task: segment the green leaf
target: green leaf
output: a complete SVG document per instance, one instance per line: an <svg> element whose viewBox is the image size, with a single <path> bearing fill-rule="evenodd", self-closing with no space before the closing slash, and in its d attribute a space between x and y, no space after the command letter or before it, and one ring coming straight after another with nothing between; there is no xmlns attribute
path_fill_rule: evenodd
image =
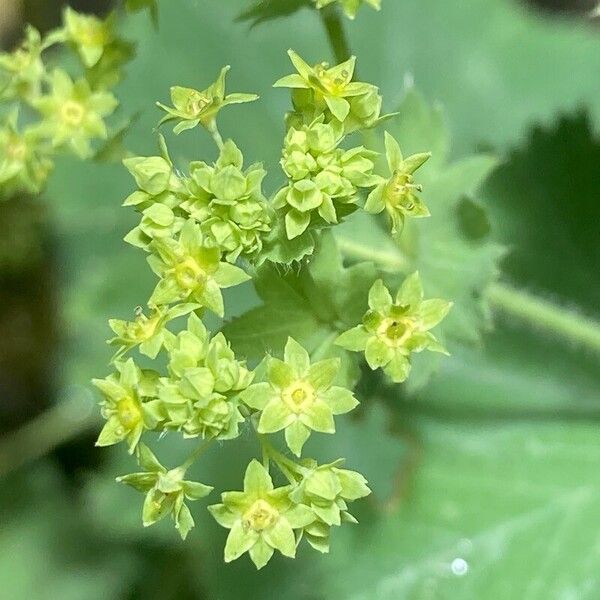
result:
<svg viewBox="0 0 600 600"><path fill-rule="evenodd" d="M368 291L378 276L373 263L362 263L345 268L335 241L329 233L323 233L311 262L304 264L298 273L291 271L281 271L272 266L264 265L259 269L254 281L258 295L264 302L263 306L256 308L226 324L223 331L237 353L252 359L261 360L266 352L281 355L288 336L292 337L310 352L314 360L339 357L342 362L338 382L351 387L357 376L357 357L334 345L335 340L341 332L360 321L367 308Z"/></svg>
<svg viewBox="0 0 600 600"><path fill-rule="evenodd" d="M559 598L576 589L579 597L594 596L585 592L586 581L595 576L597 561L590 560L589 547L595 543L596 532L588 527L599 518L600 477L595 466L597 461L594 427L586 424L503 422L464 423L416 415L410 418L411 428L419 443L420 466L410 482L410 493L389 516L375 514L361 518L360 528L343 528L334 543L330 559L322 565L326 572L322 593L324 597L358 600L435 597L457 600L476 598Z"/></svg>

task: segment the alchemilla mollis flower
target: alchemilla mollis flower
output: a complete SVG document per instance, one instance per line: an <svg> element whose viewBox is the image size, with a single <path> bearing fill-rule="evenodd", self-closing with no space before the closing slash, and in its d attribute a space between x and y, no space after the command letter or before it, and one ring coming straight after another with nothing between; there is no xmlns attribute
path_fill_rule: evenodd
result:
<svg viewBox="0 0 600 600"><path fill-rule="evenodd" d="M183 480L187 468L179 467L169 470L162 465L148 447L140 443L137 449L138 462L144 471L117 477L117 482L126 484L145 494L142 517L144 527L151 526L171 514L181 538L185 540L189 532L193 528L195 523L188 507L185 503L186 500L194 501L206 497L214 488L198 482Z"/></svg>
<svg viewBox="0 0 600 600"><path fill-rule="evenodd" d="M116 335L106 343L119 347L112 360L116 360L132 349L138 347L141 354L154 359L166 343L173 335L166 328L166 324L179 317L186 315L202 307L198 304L190 303L176 305L170 308L162 307L154 308L149 315L145 314L142 308L137 307L134 321L127 321L116 319L109 319L109 326Z"/></svg>
<svg viewBox="0 0 600 600"><path fill-rule="evenodd" d="M369 194L365 206L365 211L376 214L386 210L389 215L392 225L392 232L396 233L401 230L406 217L426 217L430 216L429 210L416 193L422 190L420 185L414 183L414 173L432 156L429 152L415 154L403 159L399 144L388 132L385 132L385 142L387 162L391 176L388 180L381 183Z"/></svg>
<svg viewBox="0 0 600 600"><path fill-rule="evenodd" d="M275 488L268 472L258 461L254 460L248 465L244 479L244 492L223 492L221 504L209 506L210 512L219 524L230 530L227 540L224 554L225 562L232 562L247 552L258 569L264 567L270 560L275 550L290 558L295 558L297 540L293 530L300 531L316 518L313 512L305 505L294 503L289 496L292 486Z"/></svg>
<svg viewBox="0 0 600 600"><path fill-rule="evenodd" d="M173 130L177 134L201 125L211 132L216 131L216 117L221 109L230 105L250 102L259 98L256 94L239 93L225 94L225 79L230 67L226 66L221 71L216 81L206 89L201 91L190 88L176 86L172 87L170 91L172 106L168 106L157 101L157 106L168 114L160 120L160 124L172 121L177 122Z"/></svg>
<svg viewBox="0 0 600 600"><path fill-rule="evenodd" d="M367 496L371 493L366 480L360 473L340 468L345 460L341 459L329 464L319 465L313 459L304 459L301 463L302 478L296 488L291 492L290 497L294 502L304 504L310 507L317 518L303 530L303 536L312 547L320 552L325 553L329 551L330 531L332 526L340 526L343 522L356 523L356 519L348 512L348 503Z"/></svg>
<svg viewBox="0 0 600 600"><path fill-rule="evenodd" d="M31 193L37 193L42 190L53 167L53 163L46 154L44 146L40 141L39 132L35 126L29 126L20 131L17 126L18 112L12 112L0 128L0 189L6 196L23 189Z"/></svg>
<svg viewBox="0 0 600 600"><path fill-rule="evenodd" d="M150 305L154 307L183 302L194 302L209 309L219 316L224 316L223 299L221 289L237 285L251 279L241 268L221 261L221 251L205 240L200 228L192 219L186 223L177 239L167 238L155 239L151 245L151 255L147 258L150 266L160 279L149 301Z"/></svg>
<svg viewBox="0 0 600 600"><path fill-rule="evenodd" d="M381 100L377 87L371 84L353 81L357 58L353 57L342 63L332 67L327 62L321 62L313 67L308 64L292 49L288 53L297 73L283 77L274 84L275 87L285 87L293 89L292 100L296 111L289 116L289 124L294 126L304 123L310 123L321 114L325 114L328 121L332 117L344 124L344 129L346 133L362 128L372 127L380 122Z"/></svg>
<svg viewBox="0 0 600 600"><path fill-rule="evenodd" d="M69 7L66 7L63 15L64 25L63 33L66 40L74 46L86 68L90 68L97 64L101 58L106 48L113 40L113 18L111 14L106 20L102 20L93 15L80 14Z"/></svg>
<svg viewBox="0 0 600 600"><path fill-rule="evenodd" d="M103 379L94 379L93 384L103 393L102 414L107 421L100 434L96 443L97 446L107 446L126 441L130 453L133 453L144 430L149 429L154 429L162 418L160 410L160 404L156 398L156 377L151 373L143 371L137 367L132 358L124 362L115 362L116 372Z"/></svg>
<svg viewBox="0 0 600 600"><path fill-rule="evenodd" d="M30 102L40 94L42 81L45 74L45 68L41 56L44 46L40 32L29 24L25 31L25 39L18 48L9 53L0 53L0 99L8 99L19 98Z"/></svg>
<svg viewBox="0 0 600 600"><path fill-rule="evenodd" d="M33 103L34 107L42 114L44 118L39 127L41 133L49 136L54 147L69 146L76 155L82 158L88 157L92 154L91 142L96 139L106 139L108 134L104 118L112 114L118 103L115 97L111 93L102 91L93 91L86 80L82 79L75 82L62 70L56 69L52 75L52 86L51 93L37 98Z"/></svg>
<svg viewBox="0 0 600 600"><path fill-rule="evenodd" d="M349 350L364 352L366 360L371 369L383 368L384 372L395 382L402 382L406 380L411 368L410 357L411 353L427 350L448 354L446 350L429 330L441 322L449 312L452 303L442 299L424 299L423 289L418 273L416 272L406 278L394 299L381 280L376 281L369 293L369 311L365 314L362 324L340 335L336 340L337 344Z"/></svg>
<svg viewBox="0 0 600 600"><path fill-rule="evenodd" d="M312 431L331 434L335 432L334 416L349 412L357 406L358 402L350 390L332 385L340 368L340 362L338 358L327 359L311 364L307 351L293 339L289 338L285 347L283 361L273 357L268 357L267 370L267 381L252 385L241 394L242 401L261 413L257 429L259 433L272 433L284 430L287 445L296 456L300 456L303 447Z"/></svg>

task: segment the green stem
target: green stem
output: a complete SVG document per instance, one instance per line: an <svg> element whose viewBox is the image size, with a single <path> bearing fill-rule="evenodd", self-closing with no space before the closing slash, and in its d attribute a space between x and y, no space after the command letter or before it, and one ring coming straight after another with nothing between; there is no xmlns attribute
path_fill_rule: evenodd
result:
<svg viewBox="0 0 600 600"><path fill-rule="evenodd" d="M600 354L600 323L563 307L558 306L548 301L534 296L503 283L494 283L487 289L487 297L496 310L509 316L526 322L585 347Z"/></svg>
<svg viewBox="0 0 600 600"><path fill-rule="evenodd" d="M259 439L263 453L263 457L266 456L275 463L278 468L291 484L296 484L298 480L298 476L303 477L307 471L307 470L285 456L274 448L267 439L266 436L259 434Z"/></svg>
<svg viewBox="0 0 600 600"><path fill-rule="evenodd" d="M181 466L186 472L190 468L195 461L207 450L214 441L214 438L210 438L212 439L205 440L192 452Z"/></svg>
<svg viewBox="0 0 600 600"><path fill-rule="evenodd" d="M403 255L399 249L393 252L385 250L378 250L365 246L363 243L355 242L347 238L335 237L340 250L347 258L359 260L364 260L373 262L384 268L394 271L408 272L410 268L409 260Z"/></svg>
<svg viewBox="0 0 600 600"><path fill-rule="evenodd" d="M214 122L207 126L207 129L215 142L219 150L222 150L224 146L224 142L215 122Z"/></svg>
<svg viewBox="0 0 600 600"><path fill-rule="evenodd" d="M321 16L329 41L337 62L341 63L347 60L351 57L351 50L345 32L342 19L339 11L336 6L331 5L325 8L320 11Z"/></svg>

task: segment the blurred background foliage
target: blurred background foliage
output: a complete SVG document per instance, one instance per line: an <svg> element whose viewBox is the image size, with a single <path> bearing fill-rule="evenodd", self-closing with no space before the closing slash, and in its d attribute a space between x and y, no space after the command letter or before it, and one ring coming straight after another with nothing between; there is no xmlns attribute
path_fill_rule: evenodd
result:
<svg viewBox="0 0 600 600"><path fill-rule="evenodd" d="M98 452L93 446L98 417L89 379L103 374L111 351L105 346L108 317L126 318L151 289L153 279L139 252L121 242L136 216L119 205L132 188L128 175L118 164L79 164L62 160L42 203L0 206L4 240L0 245L0 428L1 596L13 599L222 599L355 600L520 598L528 600L597 598L600 587L600 434L599 356L584 342L558 336L505 308L494 284L488 290L495 326L479 338L452 344L453 357L440 362L438 375L415 393L367 377L359 391L363 406L357 418L342 420L335 440L311 440L312 451L321 457L347 456L349 465L366 473L376 494L359 508L360 525L334 535L331 556L321 557L302 551L295 562L279 558L258 574L247 560L222 564L223 531L197 506L197 527L184 544L166 523L144 531L140 522L140 497L113 482L133 466L121 449ZM381 15L366 9L346 28L362 80L380 84L388 111L402 104L401 139L421 150L434 146L451 164L477 152L498 157L488 178L470 197L452 198L452 210L440 200L431 235L451 257L459 248L466 259L443 269L447 285L494 277L494 262L501 257L502 284L533 298L594 330L600 317L600 137L600 40L595 23L580 17L592 8L590 3L531 2L528 6L512 0L384 0ZM231 89L260 93L261 102L223 114L222 130L239 144L250 162L263 159L270 172L266 188L275 189L288 95L269 86L290 69L285 51L290 46L314 62L331 55L318 13L307 10L254 27L235 19L249 4L240 0L172 0L161 2L158 31L145 14L129 18L121 27L138 45L138 55L118 91L124 115L140 114L125 141L129 150L145 155L155 151L156 100L166 101L170 84L203 88L224 64L231 64ZM236 487L253 444L248 439L208 454L201 464L202 480ZM181 136L172 146L176 161L216 157L209 139L195 133ZM54 3L30 2L23 14L39 26L55 18ZM226 298L233 315L259 302L249 286ZM461 304L465 321L454 323L457 340L475 317L467 308L482 299L466 296ZM8 30L9 3L0 3L6 45L19 29ZM370 223L345 235L368 239ZM560 17L532 6L567 9ZM162 454L180 455L168 439ZM461 232L460 246L447 232ZM431 193L442 199L447 186Z"/></svg>

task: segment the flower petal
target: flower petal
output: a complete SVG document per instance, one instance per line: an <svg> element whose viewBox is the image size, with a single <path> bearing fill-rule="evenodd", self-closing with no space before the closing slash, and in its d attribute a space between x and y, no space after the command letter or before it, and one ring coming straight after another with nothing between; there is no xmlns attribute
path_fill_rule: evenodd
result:
<svg viewBox="0 0 600 600"><path fill-rule="evenodd" d="M292 367L297 377L302 377L306 375L310 367L310 358L308 352L297 342L293 338L289 337L286 344L284 352L284 362Z"/></svg>
<svg viewBox="0 0 600 600"><path fill-rule="evenodd" d="M261 415L258 426L258 433L274 433L283 429L293 423L296 418L290 408L283 402L281 398L277 397L270 401L265 407Z"/></svg>
<svg viewBox="0 0 600 600"><path fill-rule="evenodd" d="M304 412L300 414L300 420L306 425L315 431L326 433L335 433L335 425L331 408L323 401L317 398Z"/></svg>
<svg viewBox="0 0 600 600"><path fill-rule="evenodd" d="M254 458L249 464L246 470L244 478L244 492L251 492L263 495L272 490L273 490L273 485L272 480L268 472L262 464Z"/></svg>
<svg viewBox="0 0 600 600"><path fill-rule="evenodd" d="M296 546L296 542L292 527L284 516L281 516L271 528L267 529L262 532L263 539L272 547L280 551L283 555L291 558L295 558Z"/></svg>
<svg viewBox="0 0 600 600"><path fill-rule="evenodd" d="M320 361L310 366L308 374L308 380L317 391L324 391L330 388L341 367L341 360L338 358L333 358Z"/></svg>
<svg viewBox="0 0 600 600"><path fill-rule="evenodd" d="M270 401L276 397L275 391L269 383L264 382L252 385L240 394L240 398L244 403L252 408L259 410L263 410Z"/></svg>
<svg viewBox="0 0 600 600"><path fill-rule="evenodd" d="M340 387L335 386L320 395L320 396L330 407L334 415L344 414L354 409L359 403L358 401L350 390Z"/></svg>
<svg viewBox="0 0 600 600"><path fill-rule="evenodd" d="M374 370L380 367L387 365L394 356L394 350L377 337L371 337L366 344L365 353L365 357L371 369Z"/></svg>
<svg viewBox="0 0 600 600"><path fill-rule="evenodd" d="M240 518L234 524L229 533L225 547L224 554L224 559L227 563L237 559L238 558L253 547L258 542L259 534L252 529L245 531Z"/></svg>
<svg viewBox="0 0 600 600"><path fill-rule="evenodd" d="M300 421L296 420L285 429L285 439L289 448L297 457L301 457L301 452L304 445L310 435L310 429Z"/></svg>

